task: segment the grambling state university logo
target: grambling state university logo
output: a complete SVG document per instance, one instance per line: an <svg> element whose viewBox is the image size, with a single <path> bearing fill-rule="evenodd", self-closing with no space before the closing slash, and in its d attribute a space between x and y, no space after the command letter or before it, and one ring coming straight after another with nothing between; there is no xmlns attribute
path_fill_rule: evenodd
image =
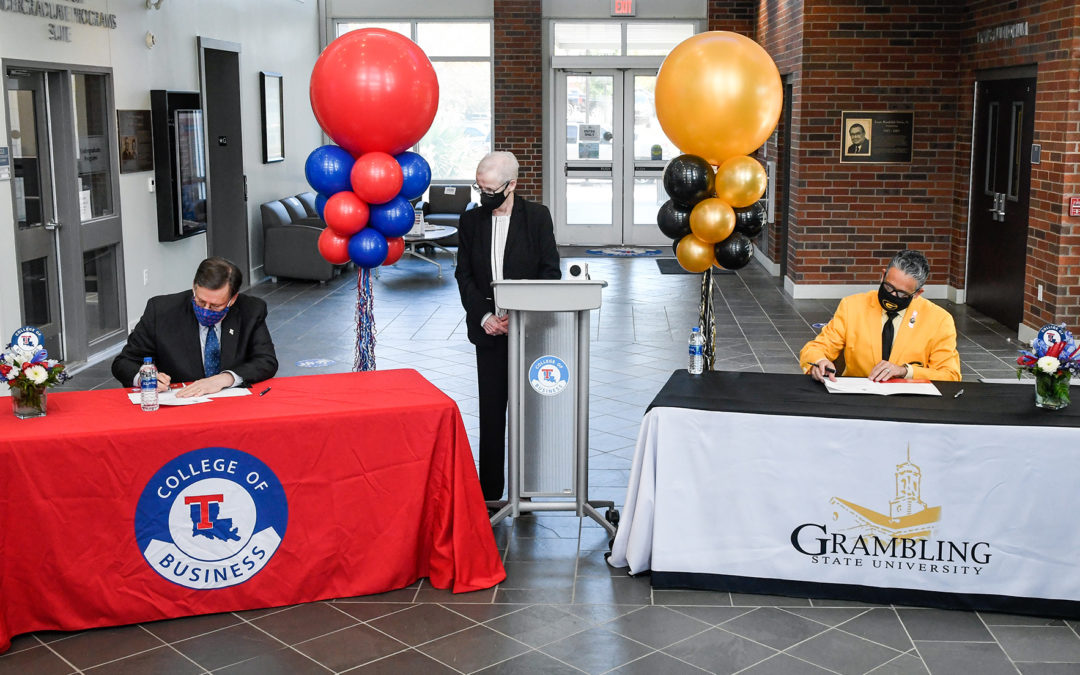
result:
<svg viewBox="0 0 1080 675"><path fill-rule="evenodd" d="M135 516L135 536L140 550L151 567L165 579L192 589L217 589L244 583L264 568L279 547L285 532L288 513L287 500L281 483L267 465L252 455L231 448L211 447L187 452L164 465L150 480L139 499Z"/></svg>
<svg viewBox="0 0 1080 675"><path fill-rule="evenodd" d="M546 355L536 359L530 368L529 375L529 380L533 389L540 394L546 396L553 396L562 392L568 384L569 378L568 368L563 360L556 356Z"/></svg>

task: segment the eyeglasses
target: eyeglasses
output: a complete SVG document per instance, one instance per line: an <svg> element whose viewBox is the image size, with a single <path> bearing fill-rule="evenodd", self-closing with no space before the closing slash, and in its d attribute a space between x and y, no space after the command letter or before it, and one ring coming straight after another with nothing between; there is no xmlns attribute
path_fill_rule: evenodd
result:
<svg viewBox="0 0 1080 675"><path fill-rule="evenodd" d="M914 294L918 292L917 288L915 292L909 292L898 290L894 286L887 282L883 281L882 284L887 292L896 296L897 298L902 300L914 296Z"/></svg>
<svg viewBox="0 0 1080 675"><path fill-rule="evenodd" d="M482 196L492 197L504 191L512 180L511 179L502 184L499 188L491 191L484 190L478 183L474 182L472 188Z"/></svg>

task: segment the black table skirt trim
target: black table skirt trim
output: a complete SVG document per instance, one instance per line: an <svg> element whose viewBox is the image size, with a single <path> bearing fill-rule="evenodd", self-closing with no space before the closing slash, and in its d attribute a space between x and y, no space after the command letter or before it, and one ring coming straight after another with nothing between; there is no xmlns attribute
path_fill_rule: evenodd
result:
<svg viewBox="0 0 1080 675"><path fill-rule="evenodd" d="M804 598L823 598L856 601L877 604L895 604L971 611L975 610L1071 619L1080 618L1080 602L983 594L962 594L895 588L771 579L715 574L680 572L664 572L653 570L651 574L651 586L657 589L688 589L786 596Z"/></svg>
<svg viewBox="0 0 1080 675"><path fill-rule="evenodd" d="M970 382L933 382L943 396L829 394L823 385L804 375L751 372L713 371L691 376L685 369L674 372L648 407L669 407L741 413L847 419L865 419L903 422L980 425L1080 427L1080 391L1073 405L1058 412L1037 408L1034 404L1034 385Z"/></svg>

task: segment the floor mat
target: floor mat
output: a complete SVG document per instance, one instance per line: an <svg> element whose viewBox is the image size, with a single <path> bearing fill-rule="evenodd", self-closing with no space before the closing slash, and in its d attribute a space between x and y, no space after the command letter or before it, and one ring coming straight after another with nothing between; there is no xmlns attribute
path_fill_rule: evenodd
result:
<svg viewBox="0 0 1080 675"><path fill-rule="evenodd" d="M675 258L657 258L656 262L662 274L695 274L684 269ZM734 274L734 271L730 270L714 268L713 274Z"/></svg>
<svg viewBox="0 0 1080 675"><path fill-rule="evenodd" d="M605 247L601 249L587 249L586 253L590 255L606 256L611 257L628 257L651 256L660 255L663 249L656 249L636 247Z"/></svg>

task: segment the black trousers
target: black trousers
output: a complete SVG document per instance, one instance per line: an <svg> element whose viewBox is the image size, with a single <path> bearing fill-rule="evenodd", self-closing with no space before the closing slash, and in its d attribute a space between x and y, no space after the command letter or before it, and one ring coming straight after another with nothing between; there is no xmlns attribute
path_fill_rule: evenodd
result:
<svg viewBox="0 0 1080 675"><path fill-rule="evenodd" d="M500 335L493 346L476 347L479 402L479 478L485 501L500 500L504 487L505 437L508 394L508 338Z"/></svg>

